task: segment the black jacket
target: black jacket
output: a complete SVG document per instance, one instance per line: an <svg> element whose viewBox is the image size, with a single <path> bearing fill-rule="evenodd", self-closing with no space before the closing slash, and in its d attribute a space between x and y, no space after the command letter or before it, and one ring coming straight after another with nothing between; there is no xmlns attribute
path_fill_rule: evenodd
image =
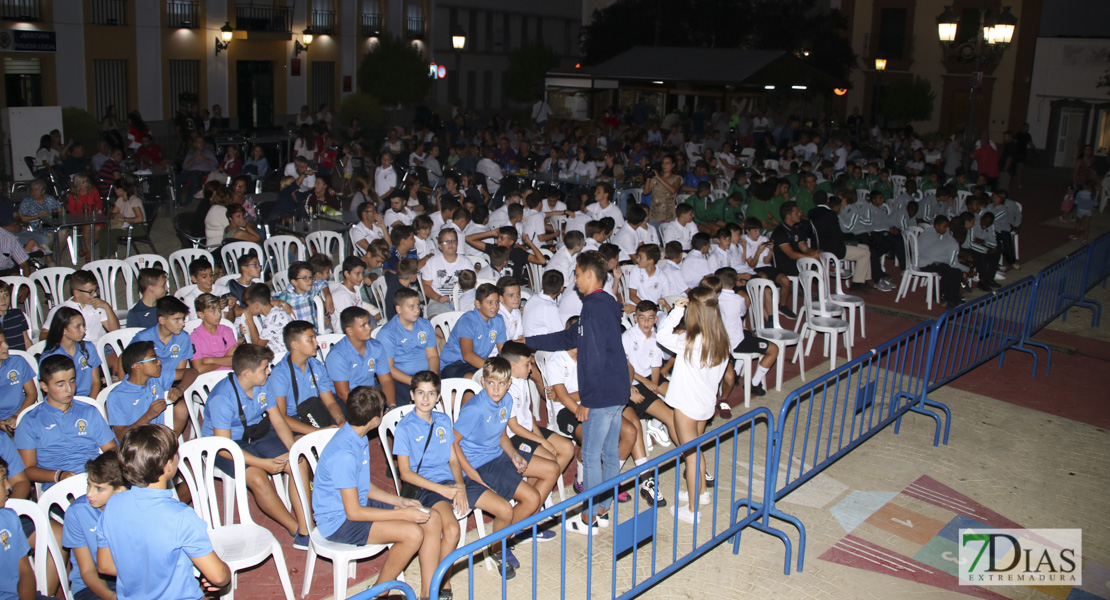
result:
<svg viewBox="0 0 1110 600"><path fill-rule="evenodd" d="M817 246L821 251L833 253L839 259L843 259L846 252L843 233L841 230L837 214L827 206L819 205L810 211L808 217L817 240Z"/></svg>

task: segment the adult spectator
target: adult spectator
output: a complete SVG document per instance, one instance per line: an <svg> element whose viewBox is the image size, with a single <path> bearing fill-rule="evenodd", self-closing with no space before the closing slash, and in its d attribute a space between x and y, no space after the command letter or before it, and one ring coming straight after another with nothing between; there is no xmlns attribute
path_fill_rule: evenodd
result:
<svg viewBox="0 0 1110 600"><path fill-rule="evenodd" d="M207 175L218 167L219 163L213 152L206 147L203 137L198 136L193 139L193 149L186 155L182 165L182 171L177 175L175 183L178 187L178 205L187 204L192 199L185 194L193 195L199 191Z"/></svg>
<svg viewBox="0 0 1110 600"><path fill-rule="evenodd" d="M818 259L820 254L819 250L809 248L806 242L808 235L800 225L802 214L796 203L792 201L786 201L780 208L780 216L782 220L772 233L770 238L773 248L775 279L779 284L781 289L787 289L789 285L784 285L784 280L788 283L788 276L798 276L797 260L804 257ZM786 295L782 293L780 300L779 312L788 318L793 319L797 317L785 303Z"/></svg>
<svg viewBox="0 0 1110 600"><path fill-rule="evenodd" d="M39 246L49 247L50 238L44 230L43 218L50 218L62 210L61 204L52 196L45 194L46 185L41 179L35 179L29 186L29 196L22 201L19 207L19 214L22 221L30 229L17 235L21 244L26 244L33 239Z"/></svg>
<svg viewBox="0 0 1110 600"><path fill-rule="evenodd" d="M839 218L843 205L838 195L827 195L824 191L816 191L815 196L818 205L809 212L809 220L816 238L816 244L820 251L833 253L839 260L854 261L852 282L861 285L871 278L870 248L863 244L849 246L845 244L844 235L839 222ZM880 281L874 286L881 291L889 291L893 287Z"/></svg>
<svg viewBox="0 0 1110 600"><path fill-rule="evenodd" d="M140 167L150 169L159 169L165 167L165 161L161 147L153 143L153 139L150 133L146 132L141 135L139 148L135 151L136 162Z"/></svg>
<svg viewBox="0 0 1110 600"><path fill-rule="evenodd" d="M992 189L998 186L1000 153L984 131L984 135L981 138L979 147L972 152L972 157L977 161L979 173L986 176Z"/></svg>
<svg viewBox="0 0 1110 600"><path fill-rule="evenodd" d="M294 178L294 182L297 186L296 191L294 195L302 202L307 199L314 189L316 180L316 170L309 167L308 160L303 157L298 156L291 162L286 165L284 171L284 176Z"/></svg>
<svg viewBox="0 0 1110 600"><path fill-rule="evenodd" d="M499 189L503 174L502 168L495 160L495 151L491 148L487 148L483 151L481 160L478 161L475 170L485 176L485 186L490 195L495 195Z"/></svg>

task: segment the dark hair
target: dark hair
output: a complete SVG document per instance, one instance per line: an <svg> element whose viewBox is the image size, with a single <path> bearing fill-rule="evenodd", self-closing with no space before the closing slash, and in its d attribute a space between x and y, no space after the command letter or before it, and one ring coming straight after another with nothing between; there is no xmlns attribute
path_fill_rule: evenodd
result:
<svg viewBox="0 0 1110 600"><path fill-rule="evenodd" d="M523 216L523 212L524 208L519 204L512 204L507 207L507 213L510 219Z"/></svg>
<svg viewBox="0 0 1110 600"><path fill-rule="evenodd" d="M654 244L646 244L639 247L636 252L655 263L658 263L661 257L661 251L658 245Z"/></svg>
<svg viewBox="0 0 1110 600"><path fill-rule="evenodd" d="M355 427L365 426L374 419L382 415L385 404L385 398L379 387L365 385L354 388L347 397L347 419L350 424ZM413 389L417 381L413 379Z"/></svg>
<svg viewBox="0 0 1110 600"><path fill-rule="evenodd" d="M730 267L723 267L714 272L714 274L720 281L722 289L732 289L736 287L737 281L737 271Z"/></svg>
<svg viewBox="0 0 1110 600"><path fill-rule="evenodd" d="M658 313L658 307L656 303L652 301L648 300L641 300L635 307L636 312L643 312Z"/></svg>
<svg viewBox="0 0 1110 600"><path fill-rule="evenodd" d="M420 214L415 217L413 223L413 228L416 230L429 229L433 226L433 222L431 218L424 214Z"/></svg>
<svg viewBox="0 0 1110 600"><path fill-rule="evenodd" d="M54 317L49 326L45 344L45 352L49 352L60 345L63 337L65 328L68 327L74 318L80 317L84 320L83 315L77 310L67 306L62 306L55 312ZM88 357L89 353L86 347L86 341L77 341L76 345L84 358Z"/></svg>
<svg viewBox="0 0 1110 600"><path fill-rule="evenodd" d="M246 210L243 205L239 204L233 204L228 207L226 211L226 215L229 220L233 216L239 214L246 214Z"/></svg>
<svg viewBox="0 0 1110 600"><path fill-rule="evenodd" d="M144 268L139 270L139 274L137 284L140 292L144 291L148 288L157 285L160 279L167 277L167 275L165 271L159 268Z"/></svg>
<svg viewBox="0 0 1110 600"><path fill-rule="evenodd" d="M599 251L583 251L577 255L577 267L584 271L589 271L593 273L599 283L604 283L608 272L608 261Z"/></svg>
<svg viewBox="0 0 1110 600"><path fill-rule="evenodd" d="M407 287L400 287L394 294L394 305L400 307L406 300L415 298L418 299L420 298L418 291Z"/></svg>
<svg viewBox="0 0 1110 600"><path fill-rule="evenodd" d="M638 225L646 220L647 220L647 212L641 205L634 205L629 207L626 220L629 225Z"/></svg>
<svg viewBox="0 0 1110 600"><path fill-rule="evenodd" d="M100 285L92 271L81 270L77 270L77 271L69 275L68 281L71 294L75 286L80 285L89 284Z"/></svg>
<svg viewBox="0 0 1110 600"><path fill-rule="evenodd" d="M793 211L799 205L794 201L785 201L780 207L780 217L781 221L785 222L786 215Z"/></svg>
<svg viewBox="0 0 1110 600"><path fill-rule="evenodd" d="M332 270L335 265L329 256L321 253L311 255L307 262L314 275L322 273L330 276Z"/></svg>
<svg viewBox="0 0 1110 600"><path fill-rule="evenodd" d="M232 369L235 374L239 375L246 371L256 369L261 365L269 362L273 359L274 354L268 347L251 344L244 344L237 347L233 354Z"/></svg>
<svg viewBox="0 0 1110 600"><path fill-rule="evenodd" d="M360 258L353 256L348 256L343 260L341 272L344 273L348 273L353 271L357 268L364 268L365 265Z"/></svg>
<svg viewBox="0 0 1110 600"><path fill-rule="evenodd" d="M417 373L412 376L410 385L410 389L414 391L420 383L431 383L434 387L438 395L441 389L441 379L439 375L434 372L429 370L425 370Z"/></svg>
<svg viewBox="0 0 1110 600"><path fill-rule="evenodd" d="M129 430L122 438L118 452L120 465L123 478L133 486L144 487L158 481L165 471L166 464L176 456L178 448L178 442L172 430L163 425L147 424Z"/></svg>
<svg viewBox="0 0 1110 600"><path fill-rule="evenodd" d="M168 318L180 314L188 315L189 311L188 307L179 299L173 296L166 296L157 300L156 305L156 314L157 318Z"/></svg>
<svg viewBox="0 0 1110 600"><path fill-rule="evenodd" d="M699 251L709 245L711 239L708 233L700 232L693 235L691 239L691 246L694 251Z"/></svg>
<svg viewBox="0 0 1110 600"><path fill-rule="evenodd" d="M499 355L511 363L515 363L521 358L530 358L534 354L533 350L523 343L514 341L506 341L499 352Z"/></svg>
<svg viewBox="0 0 1110 600"><path fill-rule="evenodd" d="M518 232L516 228L512 226L503 226L498 229L498 237L505 236L511 238L511 240L515 242L518 237Z"/></svg>
<svg viewBox="0 0 1110 600"><path fill-rule="evenodd" d="M684 252L681 243L676 240L671 241L666 243L664 247L664 255L668 258L676 261L681 258Z"/></svg>
<svg viewBox="0 0 1110 600"><path fill-rule="evenodd" d="M254 283L243 292L242 300L248 305L254 303L269 304L271 300L271 289L264 283Z"/></svg>
<svg viewBox="0 0 1110 600"><path fill-rule="evenodd" d="M258 256L254 251L250 251L240 255L236 260L237 266L241 269L248 264L253 260L258 260Z"/></svg>
<svg viewBox="0 0 1110 600"><path fill-rule="evenodd" d="M145 358L148 353L156 351L153 341L134 341L125 348L120 357L120 361L123 373L127 375L135 364Z"/></svg>
<svg viewBox="0 0 1110 600"><path fill-rule="evenodd" d="M560 271L554 269L544 272L541 278L542 288L543 293L550 296L554 296L560 293L564 286L564 276Z"/></svg>
<svg viewBox="0 0 1110 600"><path fill-rule="evenodd" d="M197 277L204 271L213 269L212 264L205 258L198 258L189 263L189 273L190 277Z"/></svg>
<svg viewBox="0 0 1110 600"><path fill-rule="evenodd" d="M392 229L390 233L390 241L393 246L398 246L401 242L414 234L413 227L399 224Z"/></svg>
<svg viewBox="0 0 1110 600"><path fill-rule="evenodd" d="M301 271L306 270L310 272L310 275L313 271L311 265L305 261L296 261L291 263L287 271L287 275L290 283L297 278L298 275Z"/></svg>
<svg viewBox="0 0 1110 600"><path fill-rule="evenodd" d="M39 381L43 383L48 383L52 375L56 373L73 370L72 371L76 372L75 364L70 357L60 354L53 354L42 359L39 365Z"/></svg>
<svg viewBox="0 0 1110 600"><path fill-rule="evenodd" d="M306 332L315 330L315 326L310 322L302 320L294 320L285 325L283 329L283 341L286 346L300 338Z"/></svg>
<svg viewBox="0 0 1110 600"><path fill-rule="evenodd" d="M481 302L490 296L499 293L498 287L495 284L484 283L476 288L475 299L477 302Z"/></svg>
<svg viewBox="0 0 1110 600"><path fill-rule="evenodd" d="M586 237L592 238L599 233L605 233L605 229L603 223L599 220L591 220L585 224L584 229Z"/></svg>
<svg viewBox="0 0 1110 600"><path fill-rule="evenodd" d="M354 325L355 321L364 318L369 319L370 315L368 311L360 306L352 306L344 309L340 314L340 324L344 334L346 334L347 327L351 327Z"/></svg>
<svg viewBox="0 0 1110 600"><path fill-rule="evenodd" d="M567 231L564 236L564 245L569 249L579 249L584 246L585 236L583 231L573 230L571 231Z"/></svg>
<svg viewBox="0 0 1110 600"><path fill-rule="evenodd" d="M608 182L602 182L598 184L596 189L600 189L604 191L608 199L613 200L614 196L614 188L612 184Z"/></svg>
<svg viewBox="0 0 1110 600"><path fill-rule="evenodd" d="M92 483L109 485L113 488L129 487L123 475L117 449L110 449L92 460L86 462L85 467L88 481Z"/></svg>
<svg viewBox="0 0 1110 600"><path fill-rule="evenodd" d="M521 283L514 277L510 276L506 276L498 279L496 283L497 290L499 295L503 295L506 289L510 287L521 287Z"/></svg>
<svg viewBox="0 0 1110 600"><path fill-rule="evenodd" d="M692 213L694 209L691 205L685 203L681 203L676 206L675 213L676 217L684 215L688 213Z"/></svg>

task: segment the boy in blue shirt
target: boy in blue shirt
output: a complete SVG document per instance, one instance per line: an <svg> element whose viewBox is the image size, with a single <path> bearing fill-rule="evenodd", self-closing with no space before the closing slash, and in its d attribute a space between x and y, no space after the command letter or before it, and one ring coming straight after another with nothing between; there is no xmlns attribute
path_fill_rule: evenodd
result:
<svg viewBox="0 0 1110 600"><path fill-rule="evenodd" d="M156 302L168 294L168 278L166 272L159 268L144 268L139 270L137 285L140 291L141 297L127 314L127 327L133 327L148 328L157 325Z"/></svg>
<svg viewBox="0 0 1110 600"><path fill-rule="evenodd" d="M397 405L405 405L410 403L410 389L412 375L422 371L439 372L439 356L435 333L429 321L421 317L420 299L418 291L406 288L397 291L394 297L396 315L386 323L378 333L377 340L385 347L387 359L394 385Z"/></svg>
<svg viewBox="0 0 1110 600"><path fill-rule="evenodd" d="M35 406L24 418L16 429L15 442L29 480L41 483L46 487L84 471L86 462L96 458L100 452L116 448L117 443L109 427L96 407L82 402L73 402L77 371L73 362L68 356L53 355L43 359L40 365L40 384L45 396L45 401Z"/></svg>
<svg viewBox="0 0 1110 600"><path fill-rule="evenodd" d="M167 295L156 302L158 324L139 332L133 337L132 341L151 341L163 366L159 380L161 390L169 390L177 381L179 390L188 388L197 376L196 370L190 367L188 362L193 356L193 348L190 336L182 330L189 310L181 300Z"/></svg>
<svg viewBox="0 0 1110 600"><path fill-rule="evenodd" d="M18 515L12 509L4 508L9 496L7 479L8 463L0 457L0 531L5 532L0 537L0 598L15 600L17 599L36 598L36 581L34 572L28 555L31 549L25 535Z"/></svg>
<svg viewBox="0 0 1110 600"><path fill-rule="evenodd" d="M0 435L0 458L8 464L7 484L10 488L10 498L29 499L32 487L25 473L25 467L13 441L8 436Z"/></svg>
<svg viewBox="0 0 1110 600"><path fill-rule="evenodd" d="M382 391L390 408L395 407L396 402L394 382L392 378L385 348L379 341L371 338L370 314L360 306L352 306L343 310L340 315L340 323L346 337L332 347L326 358L327 371L334 385L336 396L345 403L351 390L360 386L378 386Z"/></svg>
<svg viewBox="0 0 1110 600"><path fill-rule="evenodd" d="M69 574L70 588L76 600L90 600L115 598L115 579L110 577L104 580L97 570L97 528L106 503L115 494L127 490L129 486L123 478L117 452L112 449L86 464L88 480L87 494L75 499L65 511L61 546L70 550L71 569Z"/></svg>
<svg viewBox="0 0 1110 600"><path fill-rule="evenodd" d="M119 599L201 599L205 593L230 584L231 570L215 553L208 535L206 523L188 506L174 499L169 486L177 472L177 441L172 431L162 425L143 425L125 434L118 455L123 476L132 488L115 494L107 502L97 528L97 569L102 575L116 576L116 591ZM201 573L204 590L193 574L194 567Z"/></svg>
<svg viewBox="0 0 1110 600"><path fill-rule="evenodd" d="M315 357L318 349L315 330L311 322L299 320L286 324L282 333L289 354L273 368L267 385L275 396L279 411L294 434L308 434L321 428L344 423L343 407L337 402L334 393L334 386L323 363Z"/></svg>
<svg viewBox="0 0 1110 600"><path fill-rule="evenodd" d="M246 344L238 347L233 355L233 373L212 388L205 403L202 436L220 436L231 439L241 447L244 455L247 487L251 490L260 509L288 531L294 539L293 548L307 550L309 529L291 477L289 483L294 515L289 513L269 477L283 472L291 473L287 452L293 443L293 436L276 402L276 396L267 385L273 353L266 347ZM235 470L232 461L221 456L216 458L215 464L227 474ZM306 479L308 475L306 466L301 464Z"/></svg>
<svg viewBox="0 0 1110 600"><path fill-rule="evenodd" d="M34 404L37 400L37 393L35 389L35 372L25 359L20 356L11 356L6 342L0 337L0 377L4 377L0 384L0 429L10 435L14 434L17 416L21 411Z"/></svg>
<svg viewBox="0 0 1110 600"><path fill-rule="evenodd" d="M109 391L106 403L109 424L119 441L131 429L148 423L166 425L165 410L172 405L174 434L180 436L188 422L189 416L186 404L181 401L183 394L178 388L164 388L159 378L162 371L162 363L156 353L154 343L149 341L137 341L131 343L121 354L121 365L126 376L123 381Z"/></svg>
<svg viewBox="0 0 1110 600"><path fill-rule="evenodd" d="M451 330L449 338L443 350L441 361L441 378L465 378L471 376L484 366L486 360L492 353L495 347L499 350L506 340L506 330L503 317L499 314L500 300L498 289L495 285L486 283L477 287L475 294L474 309L462 315Z"/></svg>
<svg viewBox="0 0 1110 600"><path fill-rule="evenodd" d="M313 483L312 503L314 518L320 533L330 541L361 546L369 544L392 544L376 583L394 580L400 575L415 555L419 554L421 569L421 597L428 597L433 568L438 564L443 523L439 513L423 508L419 501L402 498L372 485L368 436L380 423L385 400L380 389L359 385L348 396L348 421L338 431L321 453Z"/></svg>
<svg viewBox="0 0 1110 600"><path fill-rule="evenodd" d="M521 454L512 444L507 427L512 413L513 399L508 393L511 382L511 365L503 357L492 357L484 364L482 372L482 392L472 397L463 405L455 424L455 449L464 473L470 478L484 485L506 500L516 500L511 523L519 522L537 511L554 486L559 473L555 462L544 460L531 461L534 456L530 453ZM507 558L510 563L516 562L509 549ZM530 478L535 484L529 483L524 477Z"/></svg>

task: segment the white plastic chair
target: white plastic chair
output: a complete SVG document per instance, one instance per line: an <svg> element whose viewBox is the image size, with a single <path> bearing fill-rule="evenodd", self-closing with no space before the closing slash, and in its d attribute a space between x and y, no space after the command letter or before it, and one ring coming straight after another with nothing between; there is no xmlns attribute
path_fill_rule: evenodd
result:
<svg viewBox="0 0 1110 600"><path fill-rule="evenodd" d="M459 319L466 311L449 311L435 316L430 319L430 323L435 333L441 331L445 342L449 340L451 331Z"/></svg>
<svg viewBox="0 0 1110 600"><path fill-rule="evenodd" d="M806 270L812 270L818 273L821 278L825 280L826 276L822 263L817 259L807 257L803 257L797 260L797 264L799 272ZM814 301L819 303L819 312L831 316L840 316L844 310L841 307L830 302L827 297L819 295L818 299ZM794 330L798 332L805 318L809 313L808 307L803 303L801 307L797 312L797 317ZM797 278L795 278L795 301L797 301Z"/></svg>
<svg viewBox="0 0 1110 600"><path fill-rule="evenodd" d="M76 270L66 267L52 267L35 271L30 275L30 279L36 283L42 286L45 293L45 297L41 297L46 303L47 312L52 308L62 303L66 299L64 287L65 282L69 276L73 274Z"/></svg>
<svg viewBox="0 0 1110 600"><path fill-rule="evenodd" d="M145 268L158 268L166 272L168 277L170 272L169 263L166 257L155 254L137 254L123 260L130 266L137 280L140 269Z"/></svg>
<svg viewBox="0 0 1110 600"><path fill-rule="evenodd" d="M35 343L25 351L32 357L32 363L35 367L37 374L37 366L42 354L45 350L46 341L44 340Z"/></svg>
<svg viewBox="0 0 1110 600"><path fill-rule="evenodd" d="M547 219L557 235L556 239L557 245L562 245L565 232L566 223L569 218L565 215L553 215Z"/></svg>
<svg viewBox="0 0 1110 600"><path fill-rule="evenodd" d="M115 382L102 388L95 399L98 405L104 408L105 415L107 415L107 400L112 391L122 383L122 381Z"/></svg>
<svg viewBox="0 0 1110 600"><path fill-rule="evenodd" d="M100 357L103 376L103 384L106 385L112 382L112 374L106 360L107 352L107 348L111 347L118 358L122 355L123 351L131 342L134 336L143 330L143 328L133 327L125 327L114 331L106 332L96 343L96 351Z"/></svg>
<svg viewBox="0 0 1110 600"><path fill-rule="evenodd" d="M11 286L11 298L13 307L19 307L18 297L24 287L29 290L27 299L21 306L28 322L32 339L40 329L40 322L43 317L39 300L38 287L31 278L19 276L6 276L0 278Z"/></svg>
<svg viewBox="0 0 1110 600"><path fill-rule="evenodd" d="M446 378L441 381L441 398L440 402L444 410L451 418L453 422L457 420L459 413L463 404L464 397L466 392L477 394L482 391L481 385L469 378Z"/></svg>
<svg viewBox="0 0 1110 600"><path fill-rule="evenodd" d="M1019 231L1012 229L1011 234L1013 239L1014 251L1014 257L1015 261L1020 261ZM1107 195L1106 189L1104 184L1102 200L1101 205L1105 206ZM1019 214L1023 214L1023 208L1021 203L1015 202L1018 210ZM1106 174L1110 177L1110 171ZM13 290L13 292L13 298L15 295Z"/></svg>
<svg viewBox="0 0 1110 600"><path fill-rule="evenodd" d="M135 275L131 266L119 259L104 259L86 263L81 269L93 273L100 288L100 297L104 299L109 303L119 316L122 311L123 317L135 303L134 293L135 287ZM119 275L123 275L124 305L120 306L119 293Z"/></svg>
<svg viewBox="0 0 1110 600"><path fill-rule="evenodd" d="M199 258L204 258L208 260L211 265L215 266L215 260L211 252L205 249L193 248L188 248L173 252L169 256L170 274L171 272L174 282L174 286L177 290L190 283L189 270L188 268L190 263Z"/></svg>
<svg viewBox="0 0 1110 600"><path fill-rule="evenodd" d="M224 264L226 273L238 275L239 271L237 260L239 256L254 252L265 270L268 266L265 257L262 246L252 242L239 241L226 244L221 249L221 258Z"/></svg>
<svg viewBox="0 0 1110 600"><path fill-rule="evenodd" d="M753 278L747 283L746 287L750 300L749 313L753 321L753 330L755 335L775 344L778 348L779 352L776 364L776 391L781 390L786 346L799 344L801 336L797 333L782 327L780 323L778 310L779 302L778 286L774 282L765 279ZM763 306L763 299L765 294L771 294L771 314L766 316ZM801 360L801 379L805 381L804 356ZM771 321L771 327L766 327L765 323L769 317Z"/></svg>
<svg viewBox="0 0 1110 600"><path fill-rule="evenodd" d="M386 314L385 309L385 296L387 288L387 284L384 277L379 277L370 285L370 291L375 303L382 312L382 316Z"/></svg>
<svg viewBox="0 0 1110 600"><path fill-rule="evenodd" d="M269 267L272 274L276 274L280 272L286 272L293 260L304 261L306 254L305 244L295 236L287 235L278 235L266 239L263 245L266 258L266 263ZM290 250L295 251L295 259L290 259Z"/></svg>
<svg viewBox="0 0 1110 600"><path fill-rule="evenodd" d="M324 361L331 348L345 338L345 333L330 333L317 336L318 351L319 359Z"/></svg>
<svg viewBox="0 0 1110 600"><path fill-rule="evenodd" d="M818 272L810 270L800 271L801 286L806 306L810 308L808 317L802 327L800 333L802 340L797 346L795 351L794 362L798 361L803 352L802 344L806 345L804 351L807 356L818 333L825 334L825 348L830 360L830 371L834 370L836 366L838 337L843 333L844 339L844 344L847 354L847 360L851 360L851 347L849 343L848 322L843 319L827 315L816 308L818 301L813 298L812 288L816 285L819 289L825 286Z"/></svg>
<svg viewBox="0 0 1110 600"><path fill-rule="evenodd" d="M902 232L902 236L905 246L906 268L903 272L898 292L895 299L896 303L906 296L909 291L916 291L919 282L923 284L926 292L927 309L931 310L935 293L938 304L940 300L940 278L939 274L920 270L918 263L918 238L915 232L907 230Z"/></svg>
<svg viewBox="0 0 1110 600"><path fill-rule="evenodd" d="M313 299L317 333L320 334L326 334L331 332L331 329L329 325L330 321L327 316L324 300L322 294L318 294Z"/></svg>
<svg viewBox="0 0 1110 600"><path fill-rule="evenodd" d="M283 270L277 271L272 274L271 283L271 287L274 294L284 291L289 287L290 283L288 279L288 274L287 269Z"/></svg>
<svg viewBox="0 0 1110 600"><path fill-rule="evenodd" d="M861 338L865 338L865 301L861 297L843 293L841 267L840 262L834 254L827 252L821 252L820 257L827 275L826 279L829 283L829 301L842 307L849 323L849 345L854 345L856 313L859 317L859 329Z"/></svg>
<svg viewBox="0 0 1110 600"><path fill-rule="evenodd" d="M60 523L64 522L64 514L74 500L86 494L88 482L86 473L78 473L54 485L38 494L38 499L37 503L40 510L51 519ZM51 510L56 504L62 512L62 517L52 514Z"/></svg>
<svg viewBox="0 0 1110 600"><path fill-rule="evenodd" d="M313 577L316 560L318 556L331 560L333 564L333 592L335 598L346 598L347 579L353 579L356 575L356 564L352 562L372 557L387 549L387 545L370 545L359 546L329 541L320 533L314 522L312 507L308 500L306 492L308 482L303 480L301 469L295 467L292 471L296 490L311 530L304 572L304 584L302 588L302 598L309 593ZM316 472L318 461L326 446L338 430L333 428L321 430L305 435L296 441L290 450L289 459L290 463L296 465L303 459L308 463L312 473Z"/></svg>
<svg viewBox="0 0 1110 600"><path fill-rule="evenodd" d="M336 264L341 265L345 257L345 244L342 234L332 231L319 231L308 234L305 239L308 249L309 255L318 253L331 256L337 256ZM336 248L336 253L333 255L332 248Z"/></svg>
<svg viewBox="0 0 1110 600"><path fill-rule="evenodd" d="M744 397L744 405L747 409L750 405L751 389L752 365L757 363L762 355L755 353L748 353L732 352L731 356L735 362L734 368L737 377L743 381Z"/></svg>
<svg viewBox="0 0 1110 600"><path fill-rule="evenodd" d="M889 178L892 188L892 193L895 198L897 198L905 188L906 176L902 175L891 175Z"/></svg>
<svg viewBox="0 0 1110 600"><path fill-rule="evenodd" d="M194 510L209 525L208 533L216 553L232 570L232 581L227 598L233 598L237 582L237 572L259 564L271 556L287 600L293 600L294 596L281 545L270 531L255 523L250 514L245 477L245 461L242 451L236 443L224 437L204 437L184 443L179 449L179 470L191 493ZM215 479L223 474L215 467L215 460L219 451L230 453L234 465L233 484L236 489L235 507L240 523L221 523L219 506L215 492Z"/></svg>
<svg viewBox="0 0 1110 600"><path fill-rule="evenodd" d="M73 595L69 587L65 562L61 550L56 539L50 529L50 525L46 515L33 501L21 499L9 499L6 504L6 508L11 508L17 515L29 517L33 522L35 531L44 535L36 535L35 545L33 549L34 557L33 564L36 582L36 589L39 594L48 595L48 581L47 576L48 560L52 560L54 568L60 575L60 586L66 600L73 600Z"/></svg>
<svg viewBox="0 0 1110 600"><path fill-rule="evenodd" d="M857 197L857 201L865 204L869 202L870 194L870 190L865 188L857 188L856 191Z"/></svg>
<svg viewBox="0 0 1110 600"><path fill-rule="evenodd" d="M972 192L965 190L958 190L956 198L956 211L958 215L966 210L966 203L968 198L972 196Z"/></svg>

